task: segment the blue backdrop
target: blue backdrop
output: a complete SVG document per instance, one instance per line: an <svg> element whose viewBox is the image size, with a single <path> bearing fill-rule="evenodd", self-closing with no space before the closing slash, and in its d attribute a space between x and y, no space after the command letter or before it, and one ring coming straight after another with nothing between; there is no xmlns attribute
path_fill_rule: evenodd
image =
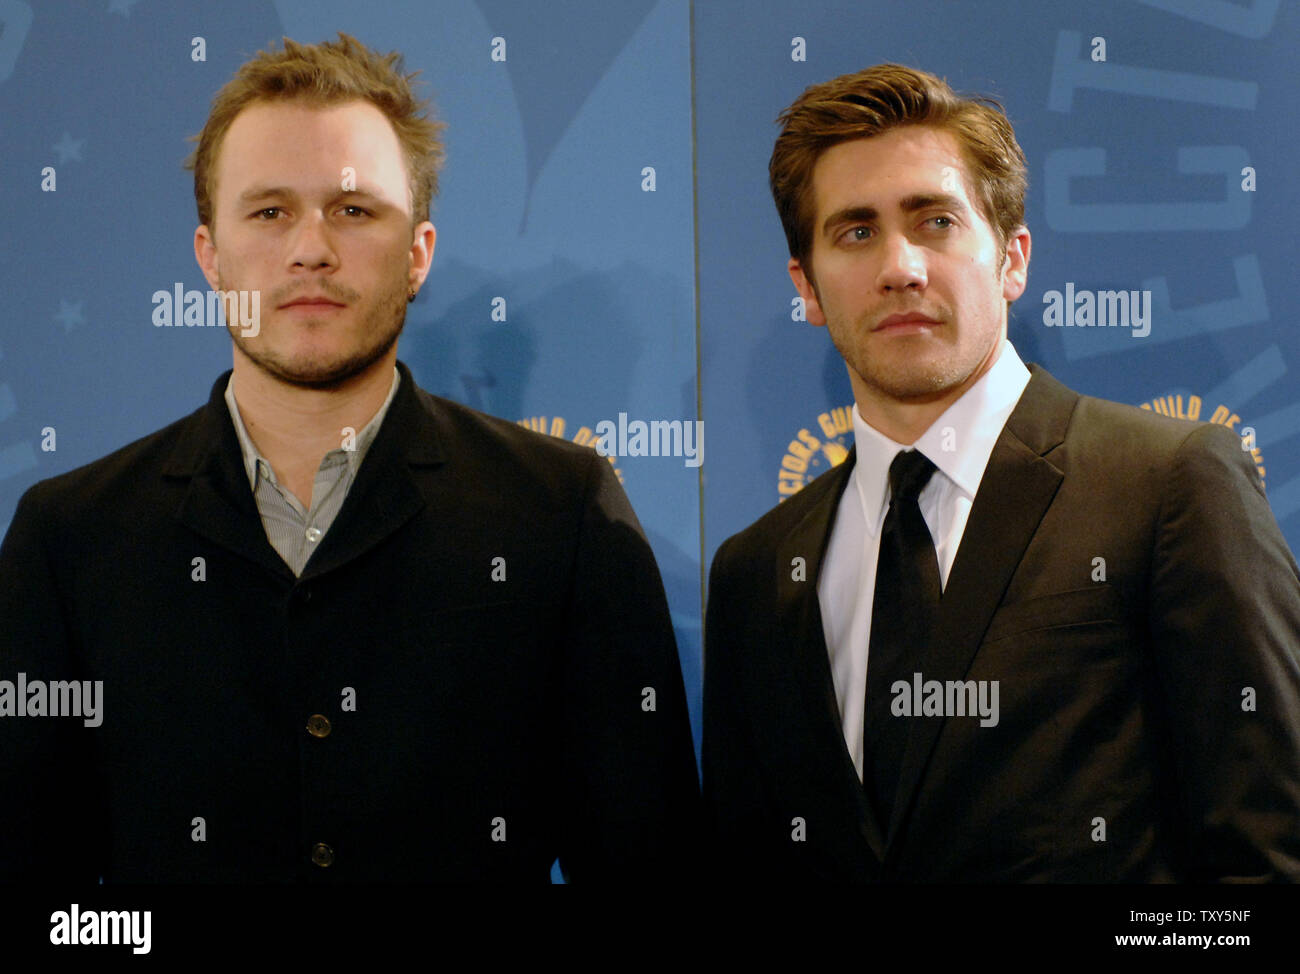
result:
<svg viewBox="0 0 1300 974"><path fill-rule="evenodd" d="M1300 355L1293 313L1284 302L1300 244L1288 217L1296 201L1299 8L1272 0L1122 0L1025 2L688 0L416 0L363 4L333 0L0 2L0 175L7 189L0 262L0 532L31 483L88 462L197 408L231 355L221 330L153 327L153 292L207 286L194 262L192 176L180 167L215 92L248 56L287 35L305 43L328 39L341 29L419 69L448 128L434 268L411 311L398 353L426 389L550 433L584 440L602 419L705 420L705 463L698 470L673 457L622 457L617 468L656 552L669 595L698 744L704 573L719 543L848 452L852 396L844 369L825 332L795 319L784 238L765 181L777 113L808 85L884 60L902 61L946 76L957 89L992 94L1004 102L1031 164L1027 218L1034 240L1028 293L1014 306L1010 337L1021 353L1082 392L1255 430L1256 460L1291 548L1300 544L1300 400L1290 366ZM1068 289L1150 292L1149 331L1045 324L1045 296ZM47 427L58 432L54 451L41 448ZM55 191L42 189L46 166L56 171ZM191 55L201 36L206 60Z"/></svg>

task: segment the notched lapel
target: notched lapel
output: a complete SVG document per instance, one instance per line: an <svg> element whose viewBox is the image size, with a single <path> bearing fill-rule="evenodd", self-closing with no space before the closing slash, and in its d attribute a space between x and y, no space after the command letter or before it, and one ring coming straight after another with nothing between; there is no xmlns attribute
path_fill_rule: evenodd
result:
<svg viewBox="0 0 1300 974"><path fill-rule="evenodd" d="M849 481L856 458L854 449L846 460L813 489L819 492L809 510L777 547L777 601L773 646L789 649L790 656L777 653L768 661L773 670L761 677L758 686L782 686L793 675L798 690L789 696L793 706L766 729L782 739L767 753L786 754L803 782L811 805L828 810L853 809L852 823L878 860L883 856L884 831L870 807L845 744L816 587L841 497ZM803 559L803 581L795 579L797 559Z"/></svg>
<svg viewBox="0 0 1300 974"><path fill-rule="evenodd" d="M983 637L1025 551L1060 486L1064 473L1044 456L1063 442L1070 415L1079 397L1035 365L1030 365L1031 379L996 442L979 487L943 596L936 635L927 650L921 670L923 680L964 680ZM917 791L934 745L947 717L912 718L887 840L891 848Z"/></svg>
<svg viewBox="0 0 1300 974"><path fill-rule="evenodd" d="M224 396L229 375L228 371L215 382L208 404L187 421L163 470L163 479L188 481L188 487L175 515L182 524L217 545L241 556L275 574L292 578L292 573L267 540L243 463L241 450Z"/></svg>
<svg viewBox="0 0 1300 974"><path fill-rule="evenodd" d="M442 465L444 458L430 399L419 393L408 367L398 362L401 379L398 391L368 452L363 460L355 481L334 523L305 568L302 577L307 580L334 569L370 550L395 532L426 506L426 499L410 468Z"/></svg>

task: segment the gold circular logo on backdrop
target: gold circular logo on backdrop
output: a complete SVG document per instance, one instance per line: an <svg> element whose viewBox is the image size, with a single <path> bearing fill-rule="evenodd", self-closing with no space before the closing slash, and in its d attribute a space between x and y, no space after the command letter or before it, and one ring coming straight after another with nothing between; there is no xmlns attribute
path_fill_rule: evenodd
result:
<svg viewBox="0 0 1300 974"><path fill-rule="evenodd" d="M847 457L853 441L852 411L854 407L851 403L845 406L834 407L818 415L815 423L798 431L788 445L777 474L777 488L779 499L783 500L796 493L818 476L843 462Z"/></svg>
<svg viewBox="0 0 1300 974"><path fill-rule="evenodd" d="M533 431L563 439L567 439L576 444L594 449L600 438L591 427L583 425L570 437L566 437L567 423L563 416L535 416L517 420L517 424ZM623 484L623 473L616 463L617 455L611 455L606 458L613 466L620 483Z"/></svg>
<svg viewBox="0 0 1300 974"><path fill-rule="evenodd" d="M1265 480L1265 468L1261 452L1256 442L1254 427L1242 423L1240 416L1226 405L1219 403L1206 421L1224 426L1236 433L1242 441L1242 449L1250 453L1263 487ZM1204 403L1200 396L1193 395L1172 394L1155 398L1140 404L1140 408L1174 418L1201 421Z"/></svg>

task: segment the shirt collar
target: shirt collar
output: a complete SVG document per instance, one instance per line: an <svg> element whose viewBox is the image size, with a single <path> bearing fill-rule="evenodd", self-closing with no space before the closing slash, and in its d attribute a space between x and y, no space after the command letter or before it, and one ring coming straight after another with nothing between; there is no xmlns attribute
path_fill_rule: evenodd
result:
<svg viewBox="0 0 1300 974"><path fill-rule="evenodd" d="M224 395L240 445L244 466L252 489L256 491L259 471L264 471L265 478L275 484L275 475L270 465L261 454L247 432L233 392L233 372L227 383ZM355 435L355 449L346 450L341 447L327 453L322 464L338 456L349 465L351 477L355 477L364 456L377 435L384 418L396 395L400 381L399 371L394 367L393 379L386 399L368 423Z"/></svg>
<svg viewBox="0 0 1300 974"><path fill-rule="evenodd" d="M1004 340L998 359L990 369L940 416L914 444L963 495L973 500L994 445L1030 378L1029 372L1009 341ZM876 535L885 512L888 498L888 471L896 453L910 448L892 440L866 423L855 406L852 412L857 458L853 474L868 531Z"/></svg>

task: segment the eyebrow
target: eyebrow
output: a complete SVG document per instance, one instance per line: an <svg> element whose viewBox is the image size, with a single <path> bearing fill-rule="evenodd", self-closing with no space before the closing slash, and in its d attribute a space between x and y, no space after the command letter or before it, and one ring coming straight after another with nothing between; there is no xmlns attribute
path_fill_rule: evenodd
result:
<svg viewBox="0 0 1300 974"><path fill-rule="evenodd" d="M238 201L241 206L272 198L298 198L296 191L289 187L279 186L253 186L238 195ZM361 189L339 190L330 197L331 201L347 198L367 201L377 206L389 205L387 200L377 194Z"/></svg>
<svg viewBox="0 0 1300 974"><path fill-rule="evenodd" d="M951 194L943 193L931 194L911 194L898 202L898 208L907 214L930 208L944 208L964 213L969 209L962 199ZM821 227L824 234L833 228L851 222L871 222L879 217L879 211L873 206L855 205L842 208L828 216Z"/></svg>

